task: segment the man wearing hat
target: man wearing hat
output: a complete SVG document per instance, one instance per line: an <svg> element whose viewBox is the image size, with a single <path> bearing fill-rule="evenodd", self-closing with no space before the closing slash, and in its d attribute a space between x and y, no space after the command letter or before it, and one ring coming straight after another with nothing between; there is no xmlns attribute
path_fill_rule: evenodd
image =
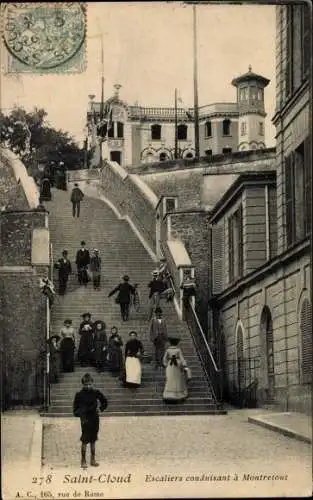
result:
<svg viewBox="0 0 313 500"><path fill-rule="evenodd" d="M73 217L75 217L77 213L77 217L81 216L80 215L80 204L84 197L83 193L79 188L77 183L75 183L71 195L72 211Z"/></svg>
<svg viewBox="0 0 313 500"><path fill-rule="evenodd" d="M101 259L99 255L99 251L98 249L94 249L93 254L90 260L90 270L92 274L93 286L95 290L99 290L100 288L101 272Z"/></svg>
<svg viewBox="0 0 313 500"><path fill-rule="evenodd" d="M85 241L81 241L81 248L77 251L76 258L76 263L77 267L78 277L79 284L83 284L83 285L87 286L88 282L88 277L87 270L88 266L90 263L90 255L88 249L87 250Z"/></svg>
<svg viewBox="0 0 313 500"><path fill-rule="evenodd" d="M159 307L160 302L161 294L165 291L166 287L163 281L161 275L160 277L159 272L157 269L152 272L153 279L149 282L148 287L150 288L149 299L150 303L149 312L149 318L148 316L149 321L151 320L153 313L157 307Z"/></svg>
<svg viewBox="0 0 313 500"><path fill-rule="evenodd" d="M118 292L118 295L115 301L120 304L121 316L123 321L127 321L129 318L129 311L131 299L131 295L135 295L135 290L134 286L129 283L129 276L124 274L123 278L123 282L121 283L109 293L108 298Z"/></svg>

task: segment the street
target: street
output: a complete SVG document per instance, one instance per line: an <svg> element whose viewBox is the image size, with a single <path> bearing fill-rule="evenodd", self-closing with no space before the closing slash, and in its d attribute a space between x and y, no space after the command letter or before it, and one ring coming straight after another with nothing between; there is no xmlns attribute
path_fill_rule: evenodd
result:
<svg viewBox="0 0 313 500"><path fill-rule="evenodd" d="M302 496L311 492L311 446L248 423L247 419L254 411L234 411L224 416L137 417L102 418L97 446L97 458L101 466L97 469L89 468L85 475L94 474L93 483L108 483L112 482L108 475L120 477L120 483L116 478L113 485L102 484L102 488L113 488L109 495L115 495L118 482L118 494L136 497L141 490L145 496L171 496L181 494L185 496L195 495L238 496L242 495L249 496L274 494ZM77 475L82 473L80 467L80 425L78 419L51 419L45 419L44 430L43 460L45 473L54 471L65 484L77 482ZM129 487L127 480L129 473L132 477L133 488Z"/></svg>

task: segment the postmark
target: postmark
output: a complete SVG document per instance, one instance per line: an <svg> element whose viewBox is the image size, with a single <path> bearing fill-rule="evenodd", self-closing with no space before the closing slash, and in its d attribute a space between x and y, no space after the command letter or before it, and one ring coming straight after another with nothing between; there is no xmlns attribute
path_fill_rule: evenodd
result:
<svg viewBox="0 0 313 500"><path fill-rule="evenodd" d="M39 73L53 73L82 72L85 67L86 14L86 5L79 2L71 3L6 3L2 9L2 33L3 41L7 51L8 59L7 69L9 73L16 72Z"/></svg>

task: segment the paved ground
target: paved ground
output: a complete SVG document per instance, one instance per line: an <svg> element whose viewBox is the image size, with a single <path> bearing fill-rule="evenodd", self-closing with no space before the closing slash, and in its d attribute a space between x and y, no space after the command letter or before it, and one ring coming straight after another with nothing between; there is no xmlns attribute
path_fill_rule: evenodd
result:
<svg viewBox="0 0 313 500"><path fill-rule="evenodd" d="M98 444L98 458L101 464L97 472L120 474L125 471L133 475L134 488L139 488L134 497L140 492L147 497L177 495L181 491L186 496L197 493L191 487L197 485L198 494L224 496L228 494L250 496L272 494L301 496L311 494L311 446L247 422L248 415L247 411L234 411L225 416L140 417L102 418ZM44 438L44 471L53 471L59 479L61 474L72 473L76 475L82 472L79 468L80 428L78 419L45 419ZM150 478L158 476L173 474L183 479L155 481ZM275 480L259 479L261 473L278 474ZM224 481L208 479L210 473L224 474ZM208 477L197 481L185 478L189 475L201 477L202 473ZM258 478L245 479L243 474L258 474ZM119 489L119 495L124 496L122 485ZM233 480L234 474L238 474L239 481ZM94 469L83 474L94 473Z"/></svg>
<svg viewBox="0 0 313 500"><path fill-rule="evenodd" d="M83 471L79 468L80 428L78 418L45 418L43 447L44 467L35 466L34 453L40 456L41 437L37 414L33 412L9 412L2 416L2 499L29 498L35 499L50 498L140 498L205 497L305 496L312 495L311 445L298 441L248 422L249 417L262 415L262 410L231 410L226 416L136 417L106 417L102 419L99 440L97 444L100 468Z"/></svg>
<svg viewBox="0 0 313 500"><path fill-rule="evenodd" d="M277 413L269 412L267 413L259 414L249 417L249 421L270 429L274 430L290 437L295 437L295 438L308 443L312 443L312 419L306 415L294 412L281 412Z"/></svg>

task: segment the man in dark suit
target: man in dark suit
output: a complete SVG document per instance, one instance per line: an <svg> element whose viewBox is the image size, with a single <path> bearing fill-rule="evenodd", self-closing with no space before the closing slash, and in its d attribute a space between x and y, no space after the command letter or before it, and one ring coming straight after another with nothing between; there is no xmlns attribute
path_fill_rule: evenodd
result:
<svg viewBox="0 0 313 500"><path fill-rule="evenodd" d="M71 195L72 210L73 216L74 217L77 215L78 218L80 215L80 204L84 197L83 193L79 188L77 183L75 183Z"/></svg>
<svg viewBox="0 0 313 500"><path fill-rule="evenodd" d="M55 266L58 270L59 284L59 293L60 295L64 295L66 291L67 284L69 276L72 272L71 262L68 258L68 252L69 251L65 250L62 253L62 258L59 259Z"/></svg>
<svg viewBox="0 0 313 500"><path fill-rule="evenodd" d="M78 276L78 280L80 285L84 285L87 286L88 282L88 277L87 270L88 266L90 263L90 255L88 249L86 249L85 245L86 245L84 241L81 242L81 247L77 252L76 257L76 261Z"/></svg>
<svg viewBox="0 0 313 500"><path fill-rule="evenodd" d="M127 321L129 318L129 310L131 298L131 295L134 295L135 291L134 286L129 283L129 276L124 274L123 278L123 282L121 283L109 293L108 298L118 292L117 303L120 303L121 317L123 321Z"/></svg>

